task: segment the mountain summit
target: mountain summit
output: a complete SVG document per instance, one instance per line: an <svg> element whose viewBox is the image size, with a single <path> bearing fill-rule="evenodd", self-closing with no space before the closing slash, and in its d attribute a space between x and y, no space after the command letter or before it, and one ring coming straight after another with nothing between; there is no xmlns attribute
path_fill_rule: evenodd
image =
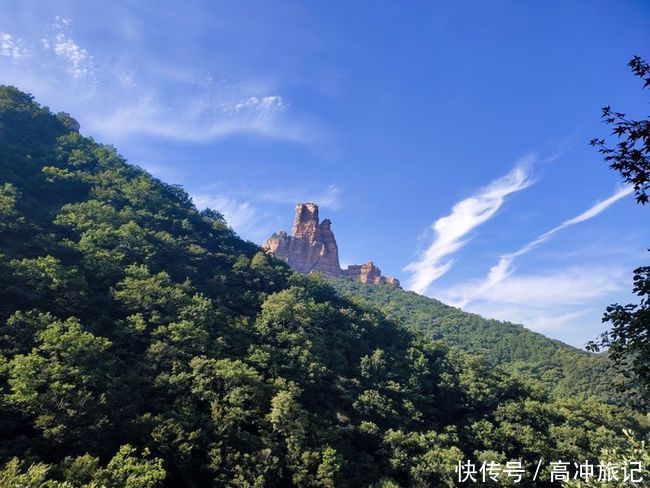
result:
<svg viewBox="0 0 650 488"><path fill-rule="evenodd" d="M283 231L276 232L262 244L262 248L268 253L287 262L292 268L301 273L306 274L313 272L318 272L330 277L348 276L363 283L388 284L399 288L400 284L397 278L383 276L380 269L371 261L360 265L350 265L344 270L340 268L338 253L338 246L331 228L331 222L328 218L319 223L319 210L317 205L313 203L300 203L296 205L292 236Z"/></svg>

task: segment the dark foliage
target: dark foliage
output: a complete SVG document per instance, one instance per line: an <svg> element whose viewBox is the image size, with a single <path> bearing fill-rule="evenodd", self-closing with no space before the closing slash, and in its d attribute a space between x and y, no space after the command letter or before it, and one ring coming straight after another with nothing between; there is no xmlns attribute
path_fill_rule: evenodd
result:
<svg viewBox="0 0 650 488"><path fill-rule="evenodd" d="M614 304L607 307L602 321L612 323L611 329L605 332L596 340L588 344L589 350L598 351L607 347L612 360L627 380L619 386L618 390L625 393L635 407L646 411L650 409L650 302L648 298L650 291L650 267L643 266L634 270L634 287L633 292L641 298L641 303L624 305ZM606 123L614 125L613 133L621 140L614 149L607 147L603 139L594 139L591 144L597 146L612 169L618 172L625 182L633 185L638 203L645 205L648 201L648 192L650 188L650 119L640 120L629 120L624 114L613 111L610 107L605 107L602 112ZM650 87L650 65L636 55L628 64L635 75L644 79L644 88Z"/></svg>
<svg viewBox="0 0 650 488"><path fill-rule="evenodd" d="M442 341L459 350L484 357L490 363L540 382L556 396L591 397L613 404L622 404L623 398L612 386L621 382L622 378L611 369L611 363L605 355L594 355L531 331L520 325L485 318L447 305L437 300L388 286L365 285L348 279L332 281L333 286L345 295L363 298L363 304L376 308L399 323L427 338Z"/></svg>
<svg viewBox="0 0 650 488"><path fill-rule="evenodd" d="M77 125L67 113L56 116L13 87L0 87L0 459L2 486L93 487L318 486L454 486L454 467L461 458L494 460L521 459L531 474L536 459L595 459L604 447L624 446L623 427L645 432L634 413L585 398L552 399L545 389L472 356L468 356L403 329L381 314L338 294L329 284L317 278L299 276L236 236L217 211L198 212L183 189L162 182L126 162L112 149L79 134Z"/></svg>
<svg viewBox="0 0 650 488"><path fill-rule="evenodd" d="M650 119L640 120L629 119L625 114L613 110L610 106L602 107L602 118L605 123L613 126L612 135L616 135L620 141L613 147L609 147L604 139L593 139L590 144L594 146L604 155L604 160L609 163L610 168L618 172L626 183L633 185L637 202L644 205L649 201L648 191L650 191ZM644 88L650 87L650 65L637 55L628 64L635 75L641 77L644 81Z"/></svg>

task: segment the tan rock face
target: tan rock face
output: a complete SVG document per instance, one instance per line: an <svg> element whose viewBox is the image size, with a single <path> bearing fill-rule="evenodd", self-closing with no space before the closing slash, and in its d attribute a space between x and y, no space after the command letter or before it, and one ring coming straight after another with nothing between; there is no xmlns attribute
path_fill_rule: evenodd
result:
<svg viewBox="0 0 650 488"><path fill-rule="evenodd" d="M262 244L262 248L267 252L287 262L292 268L301 273L320 272L327 276L335 277L341 274L338 255L338 248L333 234L330 227L332 223L327 219L319 223L318 207L312 203L304 203L296 206L293 228L293 236L289 236L286 232L282 231L273 235Z"/></svg>
<svg viewBox="0 0 650 488"><path fill-rule="evenodd" d="M331 221L326 219L319 223L318 205L311 203L296 204L292 237L283 231L274 234L262 244L262 248L268 253L287 262L292 268L301 273L306 274L313 272L319 272L327 276L336 277L343 275L351 277L365 283L386 283L400 288L399 280L393 277L382 276L380 269L371 262L361 265L352 265L345 270L341 270L338 256L338 247L333 233L331 229Z"/></svg>
<svg viewBox="0 0 650 488"><path fill-rule="evenodd" d="M381 275L381 270L371 261L361 265L349 265L346 270L342 270L342 274L353 278L363 283L385 284L389 284L396 287L401 287L398 279L391 276L388 277Z"/></svg>
<svg viewBox="0 0 650 488"><path fill-rule="evenodd" d="M319 213L318 206L312 203L296 204L294 222L292 231L294 237L314 241L318 238L320 229L319 224Z"/></svg>

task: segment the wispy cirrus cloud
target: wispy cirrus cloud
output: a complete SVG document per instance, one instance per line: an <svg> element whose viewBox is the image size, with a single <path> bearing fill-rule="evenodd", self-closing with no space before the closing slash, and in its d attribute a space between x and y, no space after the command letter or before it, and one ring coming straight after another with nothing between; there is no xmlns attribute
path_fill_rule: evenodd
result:
<svg viewBox="0 0 650 488"><path fill-rule="evenodd" d="M231 227L242 236L257 242L264 240L284 221L285 207L279 215L269 209L269 203L288 205L293 205L299 202L308 201L315 202L322 208L339 209L341 204L340 191L337 185L333 184L329 185L325 188L307 185L300 185L302 189L286 189L254 190L249 188L237 189L228 188L225 184L218 182L199 189L192 196L195 205L200 209L211 208L222 213Z"/></svg>
<svg viewBox="0 0 650 488"><path fill-rule="evenodd" d="M586 324L599 315L600 309L588 306L572 311L561 311L550 306L546 307L525 307L518 304L508 305L496 304L489 302L478 302L470 307L467 311L494 319L522 325L529 329L540 333L557 335L561 331L570 328L574 329L579 328L581 323ZM573 344L577 347L583 346L584 342Z"/></svg>
<svg viewBox="0 0 650 488"><path fill-rule="evenodd" d="M57 16L52 21L44 24L36 37L23 39L6 32L0 33L0 70L3 58L11 64L4 74L4 82L12 83L46 100L51 97L76 115L85 130L113 142L128 138L148 136L183 142L200 143L213 142L240 135L305 144L319 141L324 133L316 121L292 108L291 103L268 83L249 79L229 82L223 75L216 81L210 74L175 65L162 67L160 61L146 61L123 52L117 60L114 53L95 45L93 49L76 38L73 19Z"/></svg>
<svg viewBox="0 0 650 488"><path fill-rule="evenodd" d="M249 201L244 200L230 195L205 193L201 194L194 194L192 197L194 204L200 209L210 208L219 212L223 215L229 226L244 238L257 242L259 242L269 236L275 228L277 223L277 218L273 214Z"/></svg>
<svg viewBox="0 0 650 488"><path fill-rule="evenodd" d="M141 135L153 136L186 142L207 142L220 140L235 135L250 135L273 139L302 143L307 143L313 141L313 132L286 116L288 104L280 95L258 96L249 96L239 99L211 102L206 94L196 94L192 97L185 96L171 104L161 103L161 97L157 91L153 91L130 103L123 103L104 116L91 117L89 121L91 130L98 132L112 139L119 139Z"/></svg>
<svg viewBox="0 0 650 488"><path fill-rule="evenodd" d="M216 210L223 214L227 221L233 228L245 230L255 224L258 219L258 213L252 205L248 202L240 201L234 198L220 195L194 195L193 200L197 207L202 209L209 208Z"/></svg>
<svg viewBox="0 0 650 488"><path fill-rule="evenodd" d="M496 283L483 291L481 296L468 303L463 309L470 312L478 313L486 317L523 324L530 329L543 332L556 331L562 328L579 326L579 322L599 322L603 307L598 303L614 293L627 289L629 277L624 267L615 262L605 264L577 266L517 276L513 275ZM453 302L456 297L464 292L462 284L443 291L440 296L444 301Z"/></svg>
<svg viewBox="0 0 650 488"><path fill-rule="evenodd" d="M626 274L615 266L589 266L575 266L570 268L520 276L512 276L493 284L493 286L483 291L482 300L503 305L523 304L532 307L557 304L570 305L580 304L618 290ZM447 293L452 298L459 290L455 287L451 287Z"/></svg>
<svg viewBox="0 0 650 488"><path fill-rule="evenodd" d="M271 203L290 204L292 205L299 202L312 202L317 204L321 208L326 208L335 210L341 208L341 191L337 185L331 184L325 188L311 187L304 185L300 185L300 188L284 189L275 189L259 193L257 198L262 201Z"/></svg>
<svg viewBox="0 0 650 488"><path fill-rule="evenodd" d="M519 160L514 169L502 177L495 180L475 194L455 204L450 214L435 221L431 227L435 236L433 241L425 251L417 259L406 266L405 270L411 273L408 288L418 293L424 293L432 283L450 270L455 261L450 256L468 243L470 232L493 217L504 203L507 197L528 187L532 182L530 175L530 167L536 158L533 153Z"/></svg>
<svg viewBox="0 0 650 488"><path fill-rule="evenodd" d="M617 191L606 199L593 205L585 211L574 217L565 221L526 244L515 252L502 255L496 265L491 268L485 278L479 281L471 281L452 288L451 299L452 304L461 308L465 307L473 300L480 296L485 296L487 292L508 278L514 271L514 261L519 257L529 253L543 244L565 228L584 222L595 217L619 200L632 193L633 189L628 186ZM551 283L547 284L552 287Z"/></svg>

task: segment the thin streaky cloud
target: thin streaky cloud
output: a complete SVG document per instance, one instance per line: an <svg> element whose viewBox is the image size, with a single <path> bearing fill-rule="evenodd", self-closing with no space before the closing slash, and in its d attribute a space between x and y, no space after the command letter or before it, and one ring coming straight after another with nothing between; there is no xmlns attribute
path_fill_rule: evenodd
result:
<svg viewBox="0 0 650 488"><path fill-rule="evenodd" d="M289 204L295 204L295 202L304 202L308 201L318 204L320 208L336 210L341 208L341 192L339 188L336 184L331 184L324 189L310 188L305 185L300 185L299 189L277 189L259 194L255 197L260 201L272 203Z"/></svg>
<svg viewBox="0 0 650 488"><path fill-rule="evenodd" d="M184 104L173 111L157 100L161 97L147 96L134 103L121 105L106 117L94 117L89 121L91 130L101 133L113 139L143 135L154 136L187 142L207 142L221 139L238 134L252 134L272 139L285 140L293 142L311 142L313 136L302 127L285 118L282 114L285 110L280 96L271 96L258 99L258 103L249 103L234 111L228 110L224 111L219 107L204 105L198 108L190 106L191 100L184 100Z"/></svg>
<svg viewBox="0 0 650 488"><path fill-rule="evenodd" d="M211 208L221 212L229 225L236 230L240 230L245 229L255 224L258 219L258 211L249 202L241 201L231 197L219 195L204 195L200 194L193 196L193 200L196 206L201 209L207 208Z"/></svg>
<svg viewBox="0 0 650 488"><path fill-rule="evenodd" d="M116 61L112 53L101 46L89 46L75 36L73 19L57 15L26 39L18 38L12 33L0 31L0 69L4 76L3 83L14 84L42 99L54 98L69 110L74 111L83 128L95 137L116 141L143 136L190 143L212 143L236 136L254 137L300 144L317 144L327 135L323 126L310 115L292 107L287 97L274 91L274 84L263 80L249 79L230 81L221 75L216 82L211 75L171 63L162 65L152 61L142 65L141 60L126 56Z"/></svg>
<svg viewBox="0 0 650 488"><path fill-rule="evenodd" d="M509 305L494 304L481 302L477 302L477 304L473 304L468 311L474 313L497 320L501 320L517 324L524 324L526 328L534 331L548 334L555 331L560 331L569 327L576 327L576 325L589 320L589 316L595 313L597 314L599 309L595 309L591 307L587 306L565 311L557 311L556 305L550 306L546 308L540 307L528 307L517 304Z"/></svg>
<svg viewBox="0 0 650 488"><path fill-rule="evenodd" d="M468 305L471 301L482 295L487 291L511 275L514 271L514 262L517 257L524 255L537 248L563 229L594 218L610 206L619 200L632 193L633 187L626 187L617 191L610 197L594 205L577 216L563 222L525 245L515 252L502 255L496 265L491 267L486 278L479 283L471 282L456 288L457 293L460 292L460 297L455 301L454 305L463 308Z"/></svg>
<svg viewBox="0 0 650 488"><path fill-rule="evenodd" d="M329 209L336 210L341 208L341 190L337 184L331 184L326 186L303 183L296 185L298 188L277 188L266 189L247 186L237 189L230 188L224 181L219 181L201 187L197 189L197 194L206 195L216 193L235 198L258 203L287 204L293 205L297 202L314 202L324 209Z"/></svg>
<svg viewBox="0 0 650 488"><path fill-rule="evenodd" d="M472 230L491 219L503 204L508 196L526 188L532 183L528 169L533 163L536 158L535 154L530 154L518 162L514 169L502 177L494 181L474 195L455 204L450 214L435 221L431 227L435 235L433 242L417 259L406 266L405 270L410 272L409 289L419 293L424 293L432 283L451 269L455 262L450 256L464 246L470 240L467 236Z"/></svg>
<svg viewBox="0 0 650 488"><path fill-rule="evenodd" d="M251 202L233 197L233 196L221 194L195 194L191 196L197 208L201 209L210 208L219 211L224 217L228 225L243 238L251 240L255 242L260 242L271 234L273 230L277 226L278 222L277 216L255 205Z"/></svg>
<svg viewBox="0 0 650 488"><path fill-rule="evenodd" d="M594 217L603 211L617 201L633 192L633 187L626 187L619 190L607 199L600 202L581 214L565 222L561 226L561 228L588 220Z"/></svg>
<svg viewBox="0 0 650 488"><path fill-rule="evenodd" d="M486 290L480 298L480 303L496 305L519 305L525 308L548 307L555 307L559 309L566 306L584 304L607 295L620 289L621 284L625 279L625 273L623 268L614 262L604 264L563 267L559 269L521 275L514 275L505 280L496 283L490 288ZM457 291L453 288L448 291L449 296L453 296Z"/></svg>
<svg viewBox="0 0 650 488"><path fill-rule="evenodd" d="M463 310L494 319L523 324L530 329L540 331L581 327L601 320L599 314L602 309L602 301L627 289L627 277L626 266L619 261L608 261L595 265L591 264L565 267L522 275L513 275L489 288L479 297L467 305ZM447 303L453 302L460 292L456 288L441 290L440 298Z"/></svg>

